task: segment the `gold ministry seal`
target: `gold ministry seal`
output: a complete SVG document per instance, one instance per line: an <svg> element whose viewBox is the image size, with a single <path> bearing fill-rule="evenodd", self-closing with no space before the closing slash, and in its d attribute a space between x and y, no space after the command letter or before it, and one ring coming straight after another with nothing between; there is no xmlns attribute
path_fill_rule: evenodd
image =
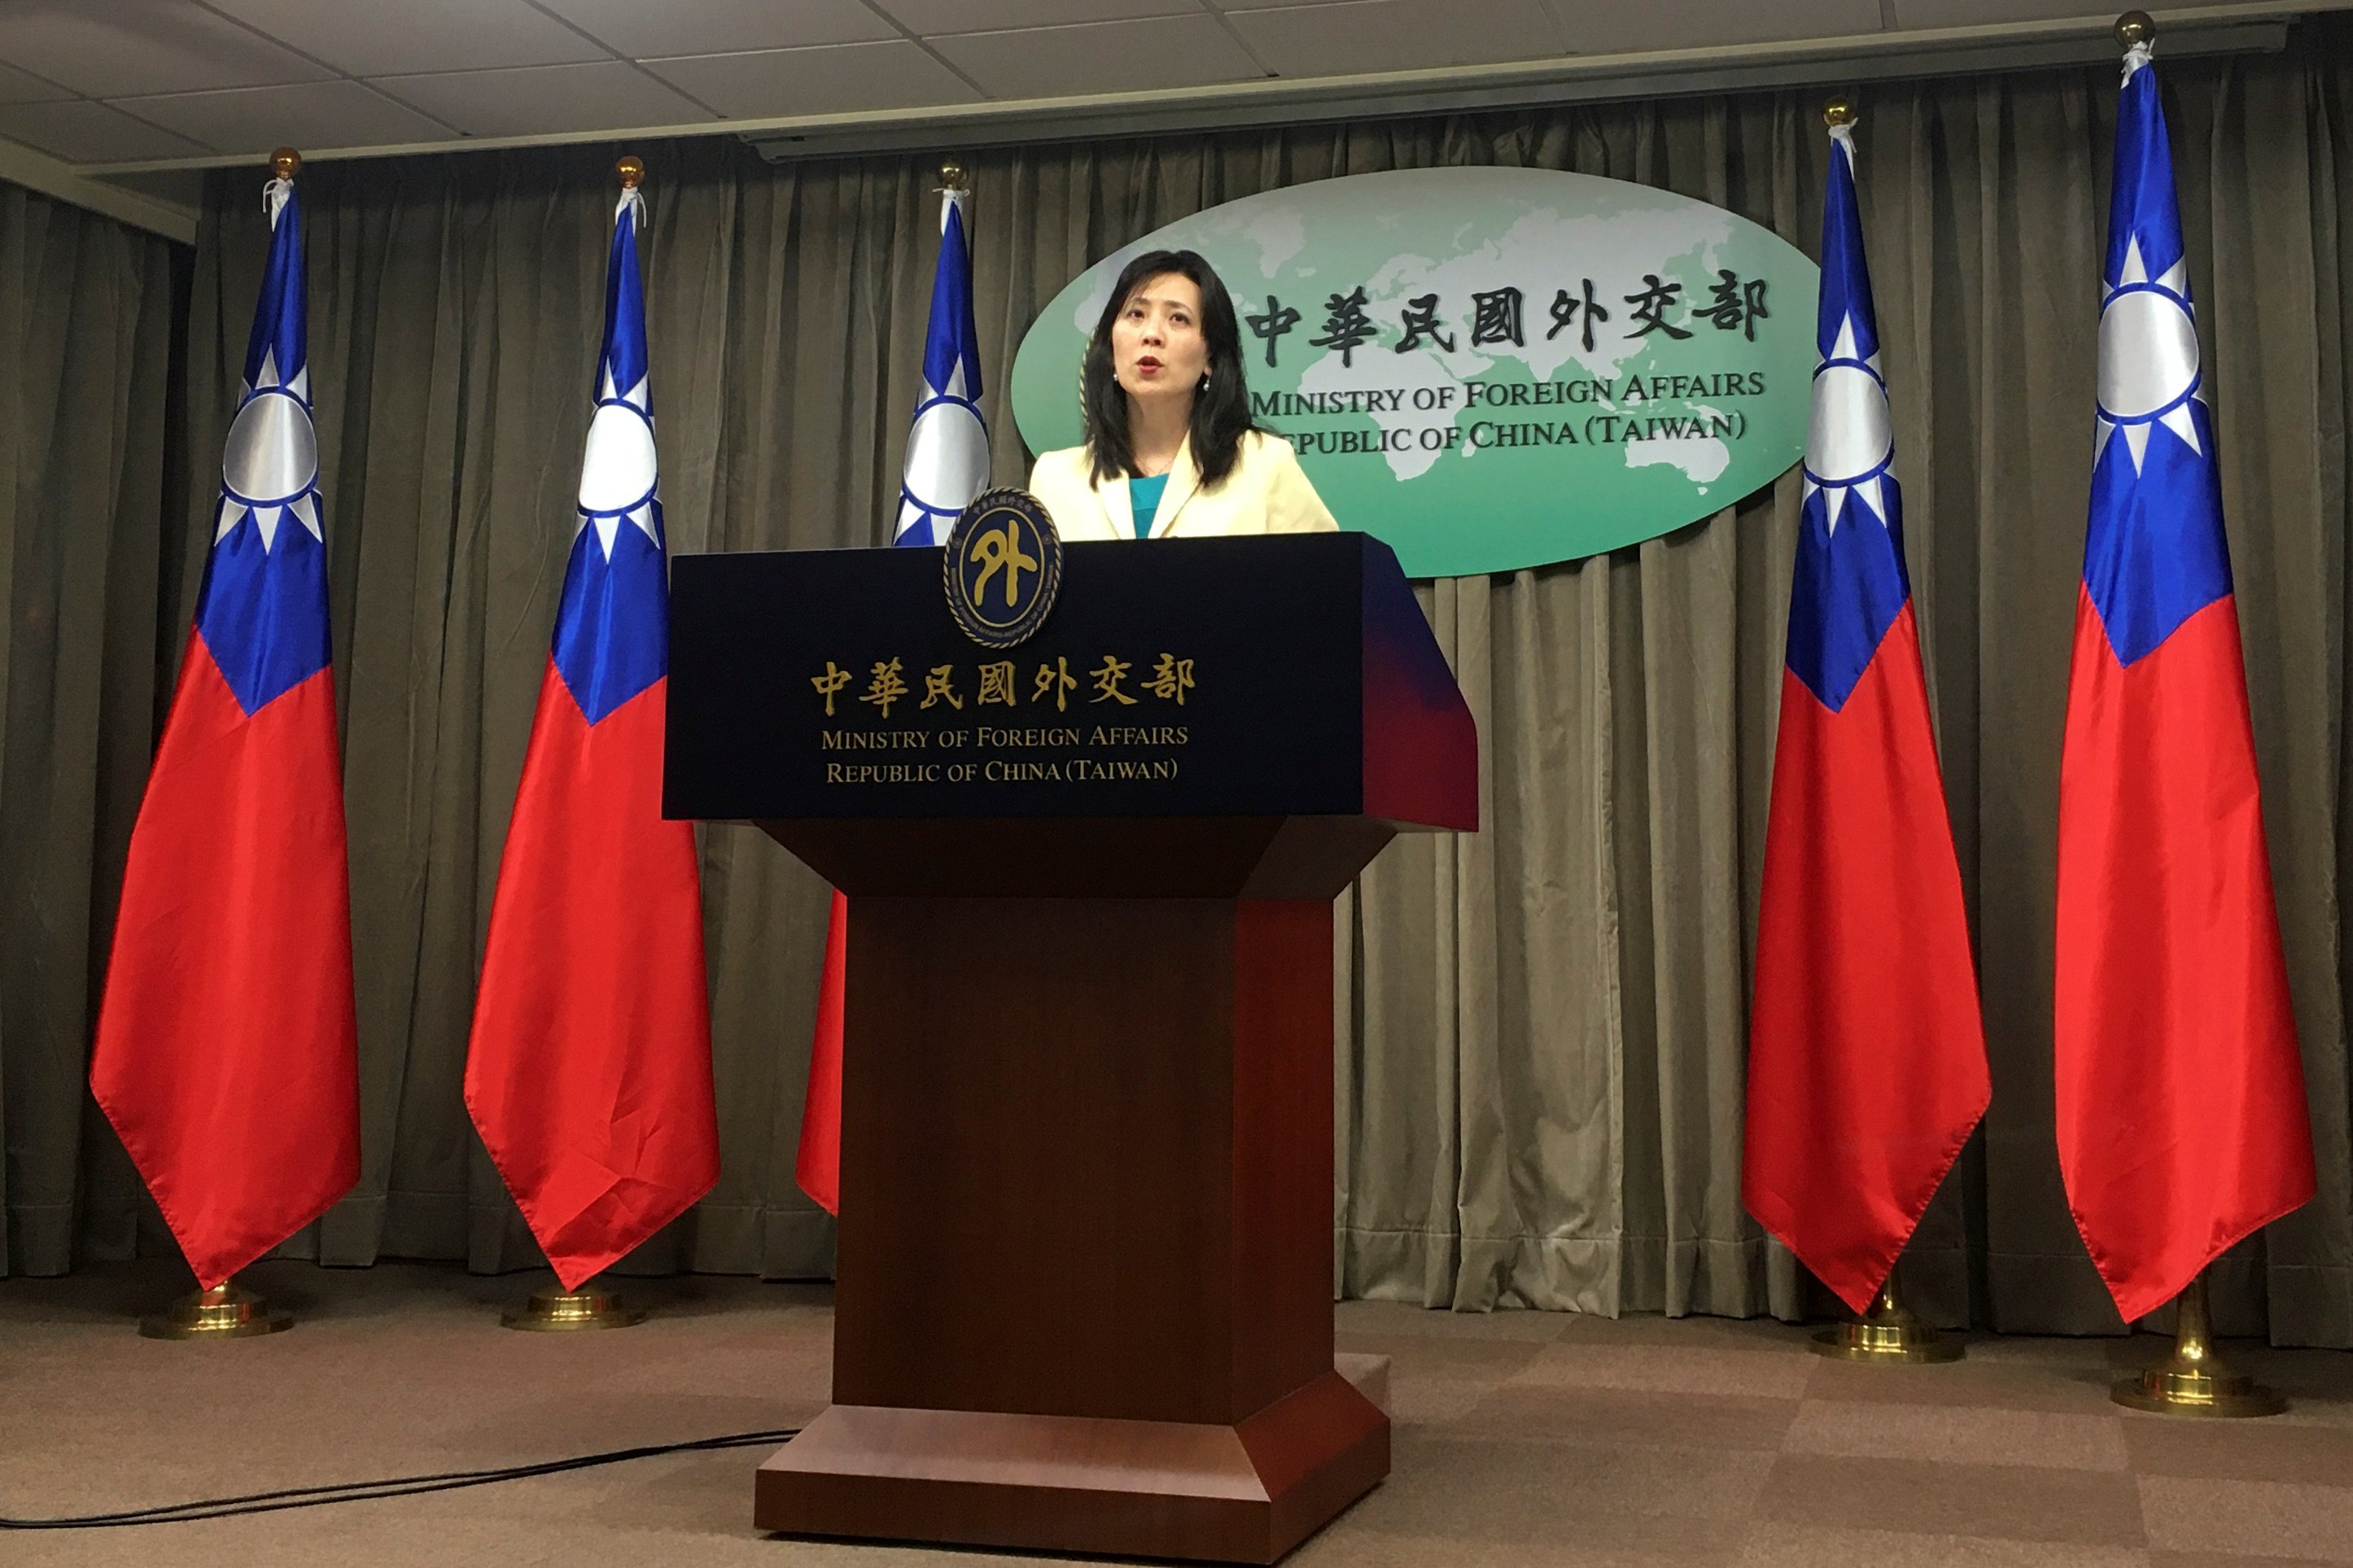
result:
<svg viewBox="0 0 2353 1568"><path fill-rule="evenodd" d="M1024 642L1037 632L1052 610L1062 570L1062 547L1046 510L1035 497L1021 489L1009 488L987 490L962 510L944 543L944 584L948 605L960 628L977 644L993 648L1009 647Z"/></svg>

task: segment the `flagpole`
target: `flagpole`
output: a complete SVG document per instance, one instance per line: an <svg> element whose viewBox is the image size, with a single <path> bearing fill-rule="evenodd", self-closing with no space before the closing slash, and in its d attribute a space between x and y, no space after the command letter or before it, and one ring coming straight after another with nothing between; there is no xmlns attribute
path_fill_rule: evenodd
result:
<svg viewBox="0 0 2353 1568"><path fill-rule="evenodd" d="M574 1289L564 1289L560 1279L555 1289L533 1291L522 1307L501 1313L501 1327L525 1331L582 1331L628 1328L645 1321L647 1310L624 1305L610 1290L596 1288L593 1279ZM645 164L636 154L628 154L617 161L614 171L626 199L638 190L645 174Z"/></svg>
<svg viewBox="0 0 2353 1568"><path fill-rule="evenodd" d="M2174 1349L2163 1361L2114 1384L2111 1394L2113 1402L2137 1410L2165 1415L2234 1418L2278 1415L2286 1409L2285 1399L2221 1361L2213 1343L2209 1297L2211 1268L2199 1271L2175 1299L2176 1322ZM2114 36L2130 61L2137 50L2144 61L2155 37L2155 24L2147 13L2133 9L2118 16Z"/></svg>
<svg viewBox="0 0 2353 1568"><path fill-rule="evenodd" d="M1754 1030L1743 1184L1751 1209L1848 1304L1881 1258L1886 1261L1866 1310L1813 1336L1811 1350L1825 1358L1885 1364L1953 1362L1964 1350L1909 1310L1899 1298L1893 1265L1910 1232L1872 1219L1902 1210L1901 1188L1943 1179L1934 1166L1911 1170L1897 1183L1838 1163L1825 1144L1897 1136L1898 1124L1917 1124L1905 1137L1918 1146L1966 1136L1983 1103L1950 1046L1980 1049L1975 1006L1934 1004L1894 1024L1929 1068L1926 1095L1867 1078L1855 1064L1884 1058L1887 1024L1840 1005L1853 994L1853 973L1791 963L1788 949L1760 950ZM1814 416L1805 469L1808 507L1820 509L1821 534L1800 531L1797 573L1805 579L1812 538L1829 538L1843 510L1850 529L1884 524L1875 538L1890 578L1904 583L1893 444L1852 170L1854 108L1840 94L1822 107L1829 137ZM1883 620L1870 622L1863 646L1891 645L1886 679L1917 694L1916 709L1843 709L1859 683L1822 699L1827 676L1817 668L1809 685L1798 650L1802 605L1795 592L1774 782L1776 820L1769 834L1765 918L1776 933L1801 928L1811 912L1789 889L1788 856L1815 864L1810 875L1852 890L1859 868L1805 829L1806 813L1784 818L1785 802L1807 795L1824 801L1854 786L1836 767L1801 764L1844 722L1884 757L1908 752L1915 761L1895 771L1935 780L1936 764L1915 642L1889 629L1909 612L1908 584ZM1936 824L1925 838L1916 833L1900 879L1942 912L1937 935L1875 961L1926 964L1933 979L1923 994L1952 998L1970 984L1957 864L1934 837L1949 837L1939 783L1930 798L1865 794L1890 820ZM1877 456L1876 465L1843 461L1820 433L1845 425ZM1758 1081L1781 1085L1768 1101L1801 1107L1792 1118L1759 1115ZM1843 377L1866 389L1860 413L1839 402ZM1841 1105L1873 1108L1877 1118L1865 1132ZM1807 1094L1807 1083L1845 1083L1841 1097ZM1794 1023L1828 1009L1828 1026ZM1948 1123L1932 1132L1922 1113Z"/></svg>
<svg viewBox="0 0 2353 1568"><path fill-rule="evenodd" d="M142 1337L171 1341L204 1341L263 1336L292 1328L294 1321L290 1312L275 1309L264 1297L239 1287L232 1277L173 1300L164 1310L142 1317L138 1331ZM285 192L290 191L302 161L298 149L280 145L270 154L271 181L265 185L265 205L274 223Z"/></svg>

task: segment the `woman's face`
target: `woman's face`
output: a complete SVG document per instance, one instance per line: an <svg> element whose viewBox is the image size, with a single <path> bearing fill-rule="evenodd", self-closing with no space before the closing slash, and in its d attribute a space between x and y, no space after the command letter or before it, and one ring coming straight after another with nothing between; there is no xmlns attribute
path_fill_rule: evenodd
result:
<svg viewBox="0 0 2353 1568"><path fill-rule="evenodd" d="M1134 399L1181 398L1189 405L1208 365L1208 347L1200 327L1201 301L1198 286L1180 274L1170 273L1146 279L1126 300L1112 329L1113 357L1117 383Z"/></svg>

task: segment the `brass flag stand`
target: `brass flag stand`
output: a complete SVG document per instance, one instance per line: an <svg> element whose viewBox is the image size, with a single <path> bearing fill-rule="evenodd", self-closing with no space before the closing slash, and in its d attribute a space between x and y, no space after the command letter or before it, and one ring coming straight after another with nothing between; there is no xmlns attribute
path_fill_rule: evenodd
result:
<svg viewBox="0 0 2353 1568"><path fill-rule="evenodd" d="M273 1310L266 1300L241 1288L231 1279L174 1300L164 1311L142 1318L138 1330L142 1337L162 1340L211 1340L252 1337L281 1331L293 1326L292 1314ZM271 189L294 179L302 162L300 153L291 147L280 146L270 154ZM277 206L269 206L274 225Z"/></svg>
<svg viewBox="0 0 2353 1568"><path fill-rule="evenodd" d="M627 1328L641 1323L649 1314L643 1310L626 1307L608 1290L586 1286L575 1291L559 1289L533 1292L523 1308L502 1313L501 1327L528 1331L575 1331Z"/></svg>
<svg viewBox="0 0 2353 1568"><path fill-rule="evenodd" d="M1961 1359L1965 1349L1958 1341L1947 1338L1900 1303L1891 1270L1868 1312L1813 1335L1812 1350L1817 1354L1834 1359L1886 1364L1944 1363Z"/></svg>
<svg viewBox="0 0 2353 1568"><path fill-rule="evenodd" d="M233 1279L179 1299L163 1312L142 1318L139 1330L142 1337L164 1340L206 1340L251 1337L277 1332L292 1327L292 1314L272 1310L265 1299L237 1286Z"/></svg>
<svg viewBox="0 0 2353 1568"><path fill-rule="evenodd" d="M2282 1396L2257 1384L2252 1376L2234 1372L2221 1361L2212 1344L2206 1273L2200 1271L2176 1299L2177 1324L2175 1350L2166 1360L2113 1385L2112 1400L2133 1409L2160 1414L2229 1418L2264 1416L2284 1413L2287 1404Z"/></svg>
<svg viewBox="0 0 2353 1568"><path fill-rule="evenodd" d="M559 1280L555 1289L533 1292L522 1308L503 1312L501 1326L524 1331L585 1331L628 1328L642 1323L648 1313L624 1306L610 1290L596 1288L591 1280L576 1289L565 1289ZM640 188L646 173L643 160L634 153L622 156L615 164L615 174L626 200Z"/></svg>

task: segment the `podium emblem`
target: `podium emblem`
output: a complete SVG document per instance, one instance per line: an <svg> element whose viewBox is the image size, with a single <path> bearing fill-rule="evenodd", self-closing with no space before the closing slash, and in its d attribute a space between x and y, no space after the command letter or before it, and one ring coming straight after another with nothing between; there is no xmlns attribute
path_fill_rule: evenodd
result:
<svg viewBox="0 0 2353 1568"><path fill-rule="evenodd" d="M948 606L959 627L976 643L991 648L1011 647L1027 640L1038 631L1052 610L1062 570L1062 545L1047 511L1034 496L1016 488L986 490L963 510L944 541L944 583Z"/></svg>

